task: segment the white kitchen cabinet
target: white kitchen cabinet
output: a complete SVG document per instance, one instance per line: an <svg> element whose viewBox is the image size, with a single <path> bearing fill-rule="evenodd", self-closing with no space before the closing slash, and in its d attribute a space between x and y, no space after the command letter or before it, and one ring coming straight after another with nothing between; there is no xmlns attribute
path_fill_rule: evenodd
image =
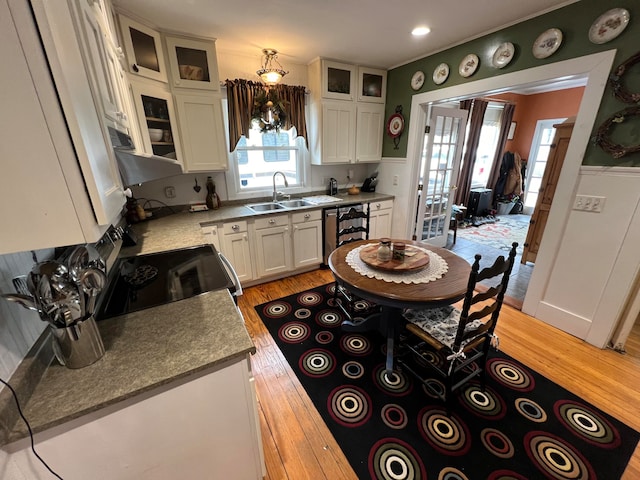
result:
<svg viewBox="0 0 640 480"><path fill-rule="evenodd" d="M131 90L142 141L142 149L145 153L163 156L174 159L184 164L179 134L177 126L176 113L174 108L173 97L166 87L156 83L152 84L148 82L131 81ZM159 138L151 138L150 129L161 130L163 135Z"/></svg>
<svg viewBox="0 0 640 480"><path fill-rule="evenodd" d="M256 273L258 278L275 275L292 270L292 257L290 227L288 214L274 215L272 214L255 219L254 224L254 230L256 265Z"/></svg>
<svg viewBox="0 0 640 480"><path fill-rule="evenodd" d="M322 225L322 210L303 211L302 212L292 213L291 216L293 242L293 268L297 269L321 264L323 260L322 251L323 244Z"/></svg>
<svg viewBox="0 0 640 480"><path fill-rule="evenodd" d="M386 95L386 71L362 67L319 59L308 66L309 85L311 92L309 104L309 121L311 164L318 165L375 162L381 161L384 126L384 95Z"/></svg>
<svg viewBox="0 0 640 480"><path fill-rule="evenodd" d="M357 67L353 65L322 59L318 61L321 67L322 97L329 99L352 101L356 99L356 85Z"/></svg>
<svg viewBox="0 0 640 480"><path fill-rule="evenodd" d="M251 253L251 247L249 237L247 221L241 220L242 221L230 222L223 224L222 229L222 236L220 244L221 250L233 266L240 282L251 281L254 277L252 268Z"/></svg>
<svg viewBox="0 0 640 480"><path fill-rule="evenodd" d="M371 202L369 205L370 210L369 229L369 238L373 239L377 239L391 236L391 232L393 205L393 200L384 200L386 201Z"/></svg>
<svg viewBox="0 0 640 480"><path fill-rule="evenodd" d="M181 141L184 149L183 155L185 172L219 171L228 169L228 160L223 120L221 94L189 94L180 92L174 94Z"/></svg>
<svg viewBox="0 0 640 480"><path fill-rule="evenodd" d="M202 479L237 479L258 480L264 477L264 467L258 415L249 358L243 357L223 363L215 369L146 393L142 399L134 398L105 409L107 413L97 412L75 420L70 427L60 426L50 434L36 437L38 452L64 479L165 480L179 478ZM32 452L26 447L11 454L3 470L9 480L33 479L42 480L51 478L51 474L38 462L34 461Z"/></svg>
<svg viewBox="0 0 640 480"><path fill-rule="evenodd" d="M165 40L167 48L167 57L170 73L170 79L172 87L177 89L181 88L220 91L215 41L190 38L179 36L172 36L166 35Z"/></svg>
<svg viewBox="0 0 640 480"><path fill-rule="evenodd" d="M162 46L160 32L138 22L123 15L118 16L127 59L128 71L132 74L166 83L167 81L167 75Z"/></svg>
<svg viewBox="0 0 640 480"><path fill-rule="evenodd" d="M126 201L112 148L102 122L102 116L96 109L88 75L85 69L81 49L68 5L36 0L32 1L33 15L29 3L19 0L1 0L0 5L0 60L4 67L0 82L0 101L6 111L11 113L11 121L4 123L0 133L0 141L3 163L3 174L0 178L0 217L4 220L0 234L0 254L97 241L119 214Z"/></svg>
<svg viewBox="0 0 640 480"><path fill-rule="evenodd" d="M346 163L353 163L355 159L356 127L356 115L355 104L346 102L334 101L324 101L322 104L322 112L321 117L315 117L321 124L321 148L313 151L312 159L316 158L320 158L322 164Z"/></svg>
<svg viewBox="0 0 640 480"><path fill-rule="evenodd" d="M360 102L385 103L386 95L387 72L383 70L360 66L358 69L358 95L357 100Z"/></svg>
<svg viewBox="0 0 640 480"><path fill-rule="evenodd" d="M122 82L122 75L118 47L113 43L108 21L103 10L106 6L92 0L72 0L77 39L81 39L80 43L87 72L90 79L93 93L103 111L102 113L110 126L128 133L129 118L125 101L126 91Z"/></svg>
<svg viewBox="0 0 640 480"><path fill-rule="evenodd" d="M356 137L356 146L355 163L377 162L380 161L382 154L382 149L384 125L384 103L362 103L357 105Z"/></svg>
<svg viewBox="0 0 640 480"><path fill-rule="evenodd" d="M218 230L218 226L215 225L202 226L202 233L204 237L206 243L212 244L218 252L222 252L221 248L220 237Z"/></svg>

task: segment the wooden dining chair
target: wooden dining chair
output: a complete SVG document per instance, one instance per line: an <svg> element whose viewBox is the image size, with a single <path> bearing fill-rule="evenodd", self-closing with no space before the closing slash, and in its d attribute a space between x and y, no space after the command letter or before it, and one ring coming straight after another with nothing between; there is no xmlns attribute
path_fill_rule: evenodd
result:
<svg viewBox="0 0 640 480"><path fill-rule="evenodd" d="M406 309L402 315L406 321L404 339L400 338L400 351L404 350L405 355L399 355L397 359L398 365L421 381L430 392L445 402L449 413L451 409L451 400L454 392L479 375L481 387L484 388L486 377L486 364L490 346L497 348L498 341L494 333L513 266L518 244L514 242L507 258L499 256L491 266L480 270L481 255L475 255L461 311L451 306L424 310ZM478 282L496 279L498 283L480 292L475 290ZM415 361L411 362L405 357L412 357Z"/></svg>
<svg viewBox="0 0 640 480"><path fill-rule="evenodd" d="M363 239L369 239L370 219L370 204L366 203L361 210L352 207L346 212L336 214L336 248L348 243ZM378 309L378 306L362 299L346 288L335 282L334 299L336 304L343 312L347 318L347 322L354 322L359 317L365 316ZM353 234L358 235L354 238Z"/></svg>

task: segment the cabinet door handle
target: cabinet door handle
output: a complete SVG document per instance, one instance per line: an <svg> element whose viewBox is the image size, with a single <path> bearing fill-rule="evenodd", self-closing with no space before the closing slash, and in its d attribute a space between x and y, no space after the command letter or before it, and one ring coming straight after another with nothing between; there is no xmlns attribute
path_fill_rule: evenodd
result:
<svg viewBox="0 0 640 480"><path fill-rule="evenodd" d="M306 219L309 219L311 217L310 214L309 215L308 213L304 215L305 220Z"/></svg>
<svg viewBox="0 0 640 480"><path fill-rule="evenodd" d="M237 225L233 225L232 228L231 226L232 230L237 230L235 231L239 230L240 226L239 228L239 225L235 224Z"/></svg>
<svg viewBox="0 0 640 480"><path fill-rule="evenodd" d="M376 208L378 208L378 210L381 206L381 204L380 203L376 203Z"/></svg>
<svg viewBox="0 0 640 480"><path fill-rule="evenodd" d="M134 72L138 73L139 72L139 68L138 68L137 64L133 63L135 64L132 64L132 68Z"/></svg>
<svg viewBox="0 0 640 480"><path fill-rule="evenodd" d="M271 219L267 222L270 224L275 224L276 222L276 220L275 219Z"/></svg>

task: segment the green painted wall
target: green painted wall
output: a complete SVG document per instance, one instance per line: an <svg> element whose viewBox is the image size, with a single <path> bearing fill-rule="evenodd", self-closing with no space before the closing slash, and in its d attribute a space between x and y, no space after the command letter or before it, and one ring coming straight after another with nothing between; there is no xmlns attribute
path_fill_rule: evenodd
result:
<svg viewBox="0 0 640 480"><path fill-rule="evenodd" d="M617 49L613 69L640 50L640 0L623 0L616 2L597 0L582 0L578 2L480 38L396 68L389 71L386 105L386 119L394 112L397 105L402 105L407 126L409 121L412 95L526 69L612 49ZM630 14L630 21L626 29L616 39L601 45L592 44L588 38L588 32L593 21L606 11L614 7L626 8ZM583 160L583 165L602 166L620 165L640 167L640 153L632 154L617 160L591 142L588 147ZM531 47L536 38L548 28L559 28L563 33L563 44L551 57L542 60L534 58ZM612 130L612 140L624 145L640 145L640 115ZM594 132L602 122L616 112L634 105L621 102L613 96L611 87L607 85L595 123ZM511 63L502 69L497 69L490 64L496 47L507 40L516 46L516 53ZM396 150L391 138L385 135L383 146L383 157L405 157L407 149L407 127ZM480 65L475 74L468 78L461 77L458 72L458 64L468 53L475 53L480 58ZM625 76L625 85L631 92L640 92L640 65L636 64ZM436 87L431 78L435 67L444 61L450 66L450 76L444 84ZM410 79L416 70L424 71L426 78L422 89L416 92L410 88ZM450 28L456 28L453 22Z"/></svg>

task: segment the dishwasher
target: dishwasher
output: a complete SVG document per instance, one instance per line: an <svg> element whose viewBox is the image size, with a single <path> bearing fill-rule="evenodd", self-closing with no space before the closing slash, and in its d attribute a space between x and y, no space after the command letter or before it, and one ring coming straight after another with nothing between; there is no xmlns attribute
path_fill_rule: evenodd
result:
<svg viewBox="0 0 640 480"><path fill-rule="evenodd" d="M348 213L353 209L358 213L364 212L363 204L352 204L347 206L327 208L323 210L323 230L324 234L323 253L323 262L325 266L328 265L328 258L331 253L336 247L338 222L337 217ZM348 238L345 233L345 239L363 239L367 236L368 225L365 225L363 217L346 220L341 223L341 229L350 228L356 229L356 231L350 233Z"/></svg>

